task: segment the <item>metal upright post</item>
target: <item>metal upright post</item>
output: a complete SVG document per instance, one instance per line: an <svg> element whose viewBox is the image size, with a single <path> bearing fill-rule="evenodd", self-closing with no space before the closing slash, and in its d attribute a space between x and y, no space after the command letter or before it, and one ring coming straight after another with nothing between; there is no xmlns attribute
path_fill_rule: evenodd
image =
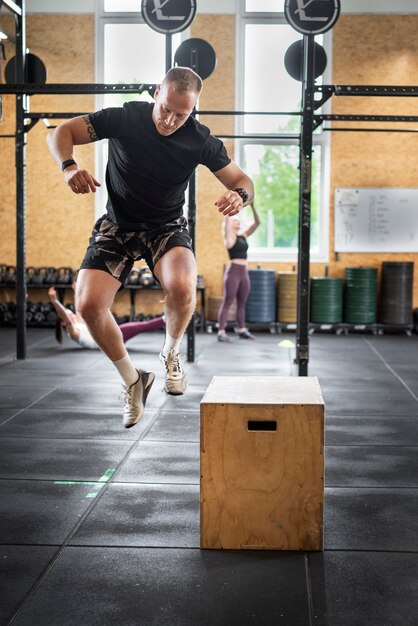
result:
<svg viewBox="0 0 418 626"><path fill-rule="evenodd" d="M314 35L303 35L303 70L302 93L302 123L300 141L300 162L299 229L298 264L297 317L297 335L296 358L299 376L307 376L308 372L309 350L309 313L310 247L311 205L311 188L312 140L314 116Z"/></svg>
<svg viewBox="0 0 418 626"><path fill-rule="evenodd" d="M188 225L190 236L192 240L192 244L193 252L195 252L196 222L196 172L194 172L189 182L188 195L189 199L188 206ZM194 362L195 356L195 312L193 315L187 329L187 362Z"/></svg>
<svg viewBox="0 0 418 626"><path fill-rule="evenodd" d="M16 314L16 349L17 359L26 359L26 296L27 292L26 279L26 184L25 177L26 139L24 121L28 95L19 93L16 97L16 129L15 152L16 182L16 269L17 273L16 292L17 309ZM21 14L16 16L16 84L25 84L26 43L25 0L20 0L19 5L21 9Z"/></svg>
<svg viewBox="0 0 418 626"><path fill-rule="evenodd" d="M172 65L172 36L170 33L166 33L165 38L166 36L165 45L166 69L166 73L167 72L171 69Z"/></svg>

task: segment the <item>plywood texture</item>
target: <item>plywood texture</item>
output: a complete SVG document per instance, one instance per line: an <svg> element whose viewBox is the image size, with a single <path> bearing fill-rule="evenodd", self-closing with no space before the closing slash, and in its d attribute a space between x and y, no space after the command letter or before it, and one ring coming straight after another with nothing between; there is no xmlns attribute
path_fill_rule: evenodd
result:
<svg viewBox="0 0 418 626"><path fill-rule="evenodd" d="M212 75L205 80L199 106L200 110L233 110L235 93L235 15L222 15L202 14L197 16L192 25L191 36L202 38L212 45L217 55L217 65ZM197 206L196 255L199 273L204 275L208 294L221 295L222 287L223 267L228 261L221 234L222 218L213 204L225 190L215 177L204 167L200 167L198 171ZM201 116L200 121L211 129L213 134L233 134L234 126L234 118L230 116ZM226 145L229 155L233 158L233 142L227 140Z"/></svg>
<svg viewBox="0 0 418 626"><path fill-rule="evenodd" d="M84 255L94 218L94 202L92 193L84 196L72 194L64 183L62 174L50 155L46 145L47 128L40 122L28 133L26 178L27 182L27 264L38 266L49 265L58 266L67 265L78 267ZM31 52L42 59L48 69L48 82L94 82L94 17L73 15L35 15L27 16L27 44ZM0 261L15 263L15 187L14 140L2 140L2 160L0 194L0 217L10 236L0 240ZM94 111L94 100L92 96L54 96L31 96L30 107L32 111L56 112L61 111ZM4 121L0 124L1 133L14 132L15 117L14 108L14 97L9 96L5 102ZM92 146L84 146L76 149L76 158L87 169L94 171L94 150ZM13 34L14 28L10 27L9 31Z"/></svg>
<svg viewBox="0 0 418 626"><path fill-rule="evenodd" d="M201 548L303 550L321 550L323 546L323 483L324 405L318 381L315 377L214 377L201 402ZM277 430L269 430L273 425Z"/></svg>
<svg viewBox="0 0 418 626"><path fill-rule="evenodd" d="M414 281L414 306L418 307L418 254L339 254L336 260L332 255L334 240L334 189L340 187L418 187L418 142L415 134L381 133L363 133L332 133L331 182L331 194L330 198L331 214L330 243L331 257L328 275L343 276L345 267L361 265L380 268L383 261L411 261L417 264ZM418 24L418 15L342 15L333 31L333 57L332 82L336 84L393 85L418 85L418 42L416 35ZM334 97L332 101L332 112L340 114L417 115L417 98ZM374 128L414 128L418 125L398 123L367 124L363 127ZM349 127L349 123L341 123L340 126ZM359 122L351 125L359 127Z"/></svg>

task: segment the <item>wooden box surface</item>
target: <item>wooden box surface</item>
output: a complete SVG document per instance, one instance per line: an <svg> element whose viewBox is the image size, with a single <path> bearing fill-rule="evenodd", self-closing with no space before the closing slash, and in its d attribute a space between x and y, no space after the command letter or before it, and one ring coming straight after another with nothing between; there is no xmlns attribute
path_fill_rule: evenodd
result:
<svg viewBox="0 0 418 626"><path fill-rule="evenodd" d="M218 377L214 376L201 402L200 408L201 418L201 488L200 492L201 530L201 548L304 550L323 550L323 528L324 460L323 453L324 431L324 404L318 380L314 377L264 377L260 376L240 377Z"/></svg>

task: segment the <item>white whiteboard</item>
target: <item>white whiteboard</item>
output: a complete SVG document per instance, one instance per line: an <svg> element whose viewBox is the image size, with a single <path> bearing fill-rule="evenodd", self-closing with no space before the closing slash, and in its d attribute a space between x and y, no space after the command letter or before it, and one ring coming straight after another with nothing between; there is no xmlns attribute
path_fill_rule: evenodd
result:
<svg viewBox="0 0 418 626"><path fill-rule="evenodd" d="M418 188L336 188L335 193L335 238L334 248L336 252L418 252Z"/></svg>

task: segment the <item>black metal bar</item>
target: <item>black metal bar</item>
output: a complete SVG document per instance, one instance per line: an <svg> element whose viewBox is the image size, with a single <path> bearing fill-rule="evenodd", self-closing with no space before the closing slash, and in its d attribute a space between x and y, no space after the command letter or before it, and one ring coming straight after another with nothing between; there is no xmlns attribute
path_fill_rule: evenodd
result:
<svg viewBox="0 0 418 626"><path fill-rule="evenodd" d="M165 38L165 60L166 72L167 72L171 69L172 65L172 34L168 33L166 33Z"/></svg>
<svg viewBox="0 0 418 626"><path fill-rule="evenodd" d="M389 132L396 133L418 133L418 129L390 129L362 128L354 127L352 128L322 128L323 132L368 132L385 133Z"/></svg>
<svg viewBox="0 0 418 626"><path fill-rule="evenodd" d="M302 113L274 113L272 114L268 111L260 111L256 113L249 111L236 111L234 114L234 111L196 111L196 115L297 115L301 117ZM86 111L78 113L76 112L58 113L51 113L47 112L43 113L29 113L28 117L35 119L44 117L54 119L54 118L58 119L68 117L75 117L78 115L89 115L92 111ZM288 133L286 136L289 137Z"/></svg>
<svg viewBox="0 0 418 626"><path fill-rule="evenodd" d="M418 116L402 115L403 116L395 115L363 115L341 114L327 114L323 115L319 115L315 116L315 120L326 121L351 121L384 122L418 122Z"/></svg>
<svg viewBox="0 0 418 626"><path fill-rule="evenodd" d="M195 252L196 244L196 172L194 172L189 182L188 193L188 227L192 242L192 246L193 252ZM195 325L195 318L196 314L194 313L190 322L187 328L187 362L194 362L195 358L195 334L196 330Z"/></svg>
<svg viewBox="0 0 418 626"><path fill-rule="evenodd" d="M299 139L300 135L296 134L276 134L268 133L270 134L248 135L219 135L213 132L218 138L227 139L258 139L262 140L277 139Z"/></svg>
<svg viewBox="0 0 418 626"><path fill-rule="evenodd" d="M14 134L2 134L4 135L0 135L0 138L14 138L17 136Z"/></svg>
<svg viewBox="0 0 418 626"><path fill-rule="evenodd" d="M31 95L42 94L46 95L63 94L74 94L72 95L83 94L113 93L117 94L122 93L142 93L146 91L151 95L154 93L156 84L132 84L128 85L114 84L76 84L54 83L40 85L20 82L15 84L0 84L0 93L9 94L24 94Z"/></svg>
<svg viewBox="0 0 418 626"><path fill-rule="evenodd" d="M296 360L299 376L307 376L309 357L309 282L310 240L311 200L311 170L314 112L314 58L315 52L313 35L303 35L303 70L302 93L302 108L303 112L301 132L300 153L299 235L298 252L298 278L297 301L297 333Z"/></svg>
<svg viewBox="0 0 418 626"><path fill-rule="evenodd" d="M274 112L266 111L222 111L204 110L195 111L197 115L257 115L292 116L301 116L303 112L288 112L278 111Z"/></svg>
<svg viewBox="0 0 418 626"><path fill-rule="evenodd" d="M416 96L418 95L418 86L392 86L370 85L318 85L314 87L316 92L326 94L334 94L338 96L389 96L393 97Z"/></svg>
<svg viewBox="0 0 418 626"><path fill-rule="evenodd" d="M35 113L31 112L27 114L27 119L65 119L80 116L91 115L92 111L88 112L68 112L54 113L50 112L40 113Z"/></svg>
<svg viewBox="0 0 418 626"><path fill-rule="evenodd" d="M20 92L16 97L16 128L15 151L16 183L16 298L17 305L16 314L16 353L17 359L25 359L27 343L26 330L26 297L27 293L26 276L26 148L26 136L24 130L25 113L27 96ZM24 82L26 54L25 0L20 0L20 13L16 18L16 49L15 53L16 63L16 82Z"/></svg>

